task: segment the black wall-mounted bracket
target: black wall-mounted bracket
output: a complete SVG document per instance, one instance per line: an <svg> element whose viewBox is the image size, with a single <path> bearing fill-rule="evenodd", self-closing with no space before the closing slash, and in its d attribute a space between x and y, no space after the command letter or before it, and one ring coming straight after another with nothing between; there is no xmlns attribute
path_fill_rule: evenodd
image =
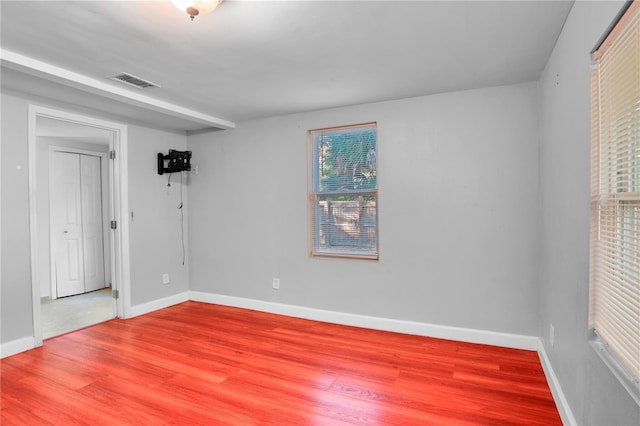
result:
<svg viewBox="0 0 640 426"><path fill-rule="evenodd" d="M165 173L171 173L191 170L191 166L190 162L192 153L191 151L179 151L170 149L168 155L157 153L158 174L162 175ZM165 162L167 163L165 168Z"/></svg>

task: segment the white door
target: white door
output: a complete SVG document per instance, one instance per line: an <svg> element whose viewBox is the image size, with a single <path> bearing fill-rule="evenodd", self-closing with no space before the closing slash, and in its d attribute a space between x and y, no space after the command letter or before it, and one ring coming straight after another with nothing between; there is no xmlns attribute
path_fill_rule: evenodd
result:
<svg viewBox="0 0 640 426"><path fill-rule="evenodd" d="M104 269L102 235L102 214L100 158L81 154L54 151L52 155L50 191L51 232L55 254L55 273L57 298L86 292L104 287Z"/></svg>
<svg viewBox="0 0 640 426"><path fill-rule="evenodd" d="M103 244L103 232L101 166L100 156L80 155L81 196L82 216L83 248L85 286L84 292L105 288Z"/></svg>
<svg viewBox="0 0 640 426"><path fill-rule="evenodd" d="M59 152L54 152L51 164L52 169L51 194L52 235L54 239L57 289L57 296L61 297L84 292L84 268L82 236L80 177L80 160L78 154Z"/></svg>

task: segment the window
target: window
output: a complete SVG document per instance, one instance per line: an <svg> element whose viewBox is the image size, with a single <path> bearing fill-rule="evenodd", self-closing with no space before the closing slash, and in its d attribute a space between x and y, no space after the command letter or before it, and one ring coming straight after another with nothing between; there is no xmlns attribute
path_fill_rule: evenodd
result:
<svg viewBox="0 0 640 426"><path fill-rule="evenodd" d="M640 284L640 9L637 2L633 2L601 45L594 53L595 68L592 74L592 162L591 207L590 324L596 335L595 341L613 362L618 376L636 399L640 401Z"/></svg>
<svg viewBox="0 0 640 426"><path fill-rule="evenodd" d="M309 131L310 160L311 164L309 181L310 193L311 255L336 256L374 259L378 259L378 213L377 168L377 123L358 125Z"/></svg>

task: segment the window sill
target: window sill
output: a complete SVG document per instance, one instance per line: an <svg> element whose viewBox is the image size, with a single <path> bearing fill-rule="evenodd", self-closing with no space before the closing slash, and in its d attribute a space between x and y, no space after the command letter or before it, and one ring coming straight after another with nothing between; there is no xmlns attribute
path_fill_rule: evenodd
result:
<svg viewBox="0 0 640 426"><path fill-rule="evenodd" d="M366 254L350 253L342 252L320 251L312 251L311 254L312 257L338 258L348 259L352 259L371 260L375 261L379 260L378 254Z"/></svg>
<svg viewBox="0 0 640 426"><path fill-rule="evenodd" d="M598 355L622 385L629 393L635 402L640 406L640 383L634 379L611 352L601 338L595 334L589 343Z"/></svg>

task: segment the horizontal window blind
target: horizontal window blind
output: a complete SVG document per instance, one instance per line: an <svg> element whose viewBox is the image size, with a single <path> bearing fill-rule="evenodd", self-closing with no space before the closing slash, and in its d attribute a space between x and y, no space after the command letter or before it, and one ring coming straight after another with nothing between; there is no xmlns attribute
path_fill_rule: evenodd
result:
<svg viewBox="0 0 640 426"><path fill-rule="evenodd" d="M310 194L311 230L311 255L323 255L368 258L378 259L378 230L377 207L378 203L377 184L377 127L375 123L316 130L309 131L311 161Z"/></svg>
<svg viewBox="0 0 640 426"><path fill-rule="evenodd" d="M591 78L592 171L591 188L590 309L590 325L637 383L640 379L640 10L638 3L634 2L598 50L593 53L596 65Z"/></svg>

